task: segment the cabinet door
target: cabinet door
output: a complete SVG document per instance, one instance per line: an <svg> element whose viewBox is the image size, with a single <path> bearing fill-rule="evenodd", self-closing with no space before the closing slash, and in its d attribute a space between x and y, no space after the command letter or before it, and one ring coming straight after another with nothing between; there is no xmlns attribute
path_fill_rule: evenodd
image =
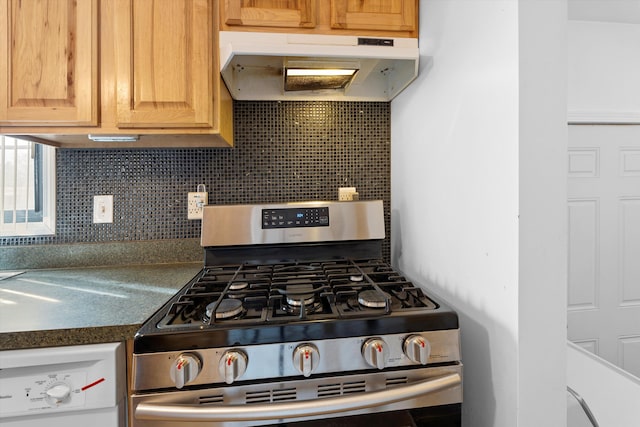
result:
<svg viewBox="0 0 640 427"><path fill-rule="evenodd" d="M391 31L416 31L417 11L416 0L331 0L331 28L338 29L382 30Z"/></svg>
<svg viewBox="0 0 640 427"><path fill-rule="evenodd" d="M298 28L313 28L316 24L315 0L225 0L225 25L250 26L281 27Z"/></svg>
<svg viewBox="0 0 640 427"><path fill-rule="evenodd" d="M0 125L50 126L55 125L96 125L98 115L97 0L29 0L0 0L0 99Z"/></svg>
<svg viewBox="0 0 640 427"><path fill-rule="evenodd" d="M115 9L114 23L116 72L117 124L118 128L204 128L213 126L213 29L212 0L121 0Z"/></svg>

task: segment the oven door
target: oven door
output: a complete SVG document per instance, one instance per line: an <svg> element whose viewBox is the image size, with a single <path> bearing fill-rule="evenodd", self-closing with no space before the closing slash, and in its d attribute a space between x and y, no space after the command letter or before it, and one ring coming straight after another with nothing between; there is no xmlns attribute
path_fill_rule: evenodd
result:
<svg viewBox="0 0 640 427"><path fill-rule="evenodd" d="M230 427L253 426L350 416L433 407L462 403L462 364L341 376L336 376L290 381L268 382L216 388L132 395L133 427L172 427L182 425L187 422L193 427Z"/></svg>

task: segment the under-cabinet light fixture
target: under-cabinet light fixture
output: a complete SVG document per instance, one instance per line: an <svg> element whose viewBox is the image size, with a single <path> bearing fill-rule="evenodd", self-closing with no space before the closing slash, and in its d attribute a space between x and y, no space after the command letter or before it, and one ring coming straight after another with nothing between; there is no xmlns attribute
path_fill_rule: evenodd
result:
<svg viewBox="0 0 640 427"><path fill-rule="evenodd" d="M135 142L139 140L139 135L99 135L89 134L88 137L91 140L95 142Z"/></svg>

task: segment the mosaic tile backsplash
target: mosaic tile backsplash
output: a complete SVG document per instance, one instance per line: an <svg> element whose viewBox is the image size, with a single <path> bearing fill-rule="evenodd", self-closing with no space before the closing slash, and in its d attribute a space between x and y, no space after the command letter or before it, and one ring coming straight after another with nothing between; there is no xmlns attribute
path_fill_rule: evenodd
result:
<svg viewBox="0 0 640 427"><path fill-rule="evenodd" d="M55 236L15 238L0 238L0 245L16 245L127 241L196 238L200 236L200 221L187 220L187 192L197 190L198 184L205 184L209 195L209 204L258 203L310 200L337 200L338 187L356 187L362 200L383 199L385 208L387 236L383 251L385 258L389 259L390 201L390 104L366 102L243 102L234 103L235 148L231 149L59 149L57 153L57 223ZM92 224L93 195L114 195L114 222L110 224Z"/></svg>

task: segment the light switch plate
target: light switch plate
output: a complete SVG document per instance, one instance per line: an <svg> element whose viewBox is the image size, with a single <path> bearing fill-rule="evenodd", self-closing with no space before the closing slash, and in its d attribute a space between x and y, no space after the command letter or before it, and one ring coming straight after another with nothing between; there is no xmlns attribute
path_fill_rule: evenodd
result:
<svg viewBox="0 0 640 427"><path fill-rule="evenodd" d="M95 195L93 205L93 223L113 223L113 195Z"/></svg>

